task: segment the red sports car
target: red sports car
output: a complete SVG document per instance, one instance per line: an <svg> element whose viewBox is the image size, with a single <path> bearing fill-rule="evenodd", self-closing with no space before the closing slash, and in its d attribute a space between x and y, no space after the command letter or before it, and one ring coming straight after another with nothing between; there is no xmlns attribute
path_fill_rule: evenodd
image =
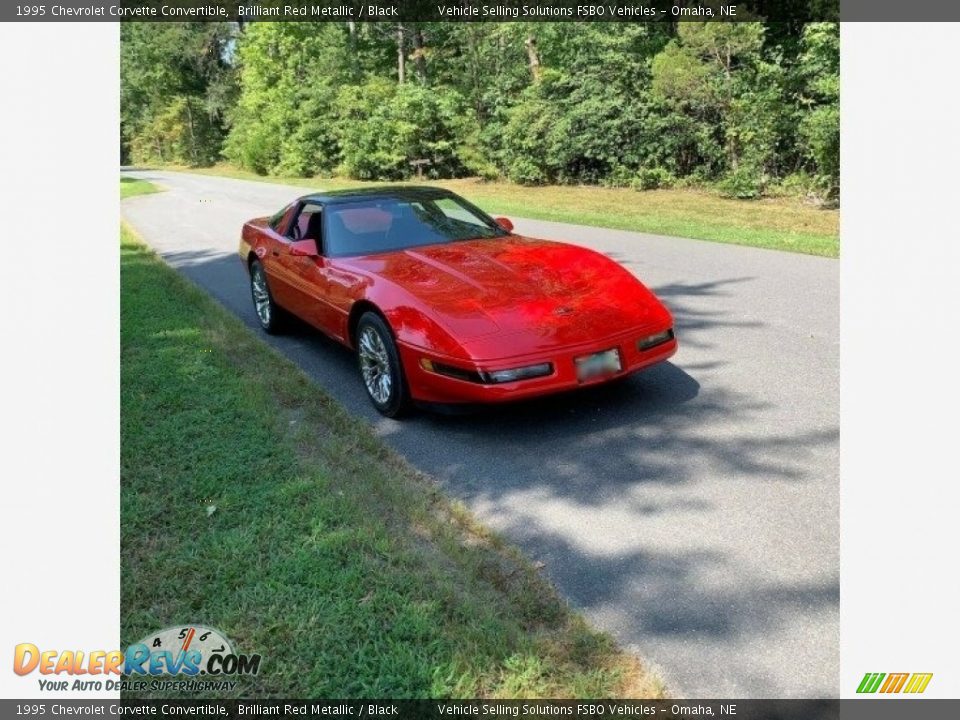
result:
<svg viewBox="0 0 960 720"><path fill-rule="evenodd" d="M361 378L374 407L385 416L397 416L411 403L489 403L531 397L608 381L668 359L677 349L672 316L656 296L622 266L602 254L581 247L515 235L510 220L492 218L456 194L442 189L418 186L377 188L311 194L298 199L271 217L254 219L244 224L239 253L249 273L253 304L264 331L278 332L287 314L294 315L356 351Z"/></svg>

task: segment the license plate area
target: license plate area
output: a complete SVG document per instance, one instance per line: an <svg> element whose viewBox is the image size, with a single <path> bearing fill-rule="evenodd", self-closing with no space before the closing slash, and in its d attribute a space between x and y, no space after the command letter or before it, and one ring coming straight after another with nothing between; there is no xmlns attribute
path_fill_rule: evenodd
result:
<svg viewBox="0 0 960 720"><path fill-rule="evenodd" d="M622 363L618 348L613 348L606 350L574 358L578 382L585 382L597 378L616 374L622 370Z"/></svg>

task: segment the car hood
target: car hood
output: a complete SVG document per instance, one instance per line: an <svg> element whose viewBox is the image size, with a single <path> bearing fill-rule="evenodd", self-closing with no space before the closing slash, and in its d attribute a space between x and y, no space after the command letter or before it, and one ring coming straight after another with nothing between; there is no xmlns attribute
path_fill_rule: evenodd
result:
<svg viewBox="0 0 960 720"><path fill-rule="evenodd" d="M354 259L356 268L382 278L405 290L458 339L511 335L511 346L520 351L533 351L542 347L581 343L661 322L670 315L659 301L642 283L615 261L591 250L563 243L514 236L426 246Z"/></svg>

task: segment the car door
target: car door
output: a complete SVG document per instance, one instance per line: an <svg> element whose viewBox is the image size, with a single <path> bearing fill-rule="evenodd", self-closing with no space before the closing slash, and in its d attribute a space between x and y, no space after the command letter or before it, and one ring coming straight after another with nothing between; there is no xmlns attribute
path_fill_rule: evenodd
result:
<svg viewBox="0 0 960 720"><path fill-rule="evenodd" d="M292 203L269 219L266 225L259 229L251 239L251 248L263 266L266 273L270 289L275 301L282 307L289 308L291 293L286 272L279 260L289 252L290 239L287 235L287 231L298 210L299 203Z"/></svg>
<svg viewBox="0 0 960 720"><path fill-rule="evenodd" d="M282 274L282 281L289 290L287 309L310 324L335 337L341 338L341 312L332 302L329 294L331 269L328 261L323 255L323 208L319 203L305 202L300 208L289 229L288 240L292 242L309 239L315 241L319 256L294 255L288 249L275 258Z"/></svg>

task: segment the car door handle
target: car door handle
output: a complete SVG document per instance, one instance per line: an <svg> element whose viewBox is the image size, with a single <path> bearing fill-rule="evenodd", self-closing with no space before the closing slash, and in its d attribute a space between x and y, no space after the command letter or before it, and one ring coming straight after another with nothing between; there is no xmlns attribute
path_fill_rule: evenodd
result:
<svg viewBox="0 0 960 720"><path fill-rule="evenodd" d="M273 256L279 256L280 254L278 250L273 250L272 253Z"/></svg>

